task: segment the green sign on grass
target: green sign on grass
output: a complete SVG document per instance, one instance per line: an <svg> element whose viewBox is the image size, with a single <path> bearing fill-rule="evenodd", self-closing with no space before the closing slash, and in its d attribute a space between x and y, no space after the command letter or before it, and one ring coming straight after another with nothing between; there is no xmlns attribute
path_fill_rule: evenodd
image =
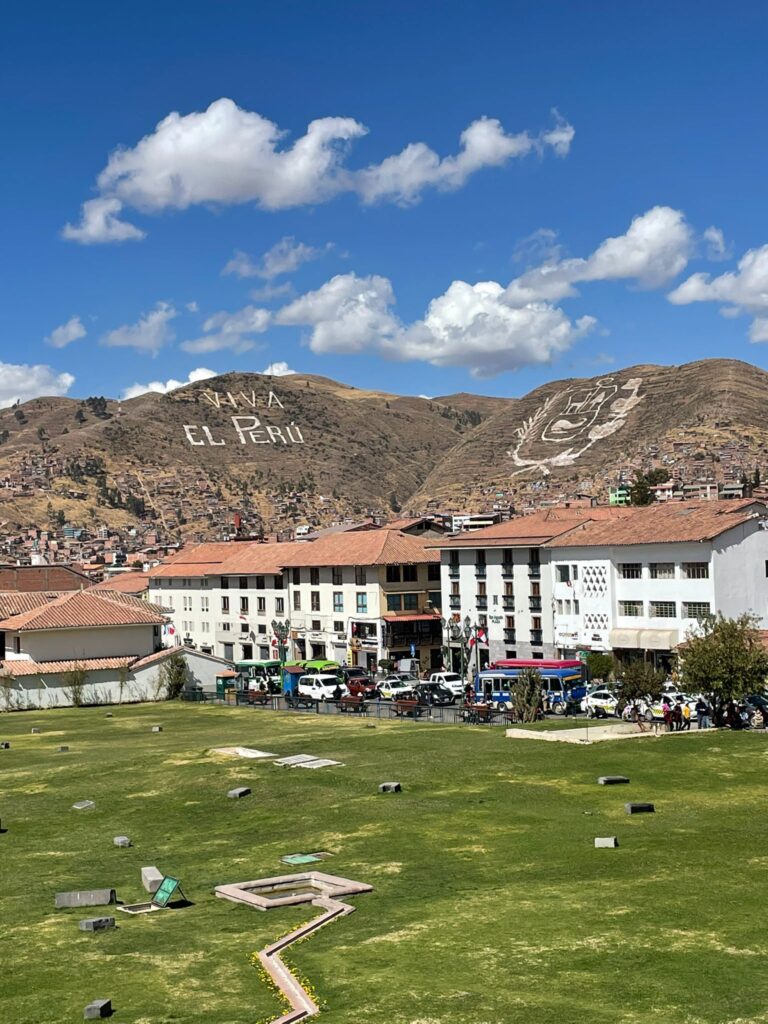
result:
<svg viewBox="0 0 768 1024"><path fill-rule="evenodd" d="M152 902L157 906L165 908L174 894L180 887L180 880L169 876L164 877L153 898Z"/></svg>

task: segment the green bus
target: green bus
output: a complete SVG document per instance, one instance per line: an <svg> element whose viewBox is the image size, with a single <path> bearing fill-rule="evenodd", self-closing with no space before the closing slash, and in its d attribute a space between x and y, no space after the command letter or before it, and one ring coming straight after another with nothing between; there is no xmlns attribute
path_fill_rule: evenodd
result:
<svg viewBox="0 0 768 1024"><path fill-rule="evenodd" d="M253 660L237 661L235 665L237 671L246 682L245 689L258 689L260 683L264 682L271 692L278 692L281 688L281 663L277 660L267 660L261 661Z"/></svg>

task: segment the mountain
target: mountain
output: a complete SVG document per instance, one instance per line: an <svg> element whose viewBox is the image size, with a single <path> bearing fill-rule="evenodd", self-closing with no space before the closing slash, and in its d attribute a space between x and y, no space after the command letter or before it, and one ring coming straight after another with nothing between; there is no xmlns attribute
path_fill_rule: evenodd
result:
<svg viewBox="0 0 768 1024"><path fill-rule="evenodd" d="M520 398L492 398L464 393L436 398L398 396L351 387L319 376L300 375L272 378L257 374L229 374L185 386L167 395L146 394L132 400L40 398L0 412L0 487L0 524L5 532L32 524L45 525L52 516L79 525L128 526L143 518L176 535L198 538L219 536L238 512L249 530L273 530L298 522L326 524L348 516L445 508L481 509L495 503L519 508L584 493L606 500L608 487L638 470L662 465L684 480L732 480L768 466L768 373L736 360L707 360L676 367L640 365L590 378L551 382Z"/></svg>

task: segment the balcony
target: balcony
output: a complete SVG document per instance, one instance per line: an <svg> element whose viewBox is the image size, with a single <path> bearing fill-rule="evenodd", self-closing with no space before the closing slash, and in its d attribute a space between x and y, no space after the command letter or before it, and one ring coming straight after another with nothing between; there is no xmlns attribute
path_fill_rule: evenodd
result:
<svg viewBox="0 0 768 1024"><path fill-rule="evenodd" d="M512 577L514 574L514 564L511 562L503 562L502 565L502 576L506 578Z"/></svg>
<svg viewBox="0 0 768 1024"><path fill-rule="evenodd" d="M449 608L452 610L460 610L461 605L461 601L460 596L456 595L450 595L449 598Z"/></svg>
<svg viewBox="0 0 768 1024"><path fill-rule="evenodd" d="M542 598L538 596L530 596L529 599L529 608L531 612L542 612Z"/></svg>
<svg viewBox="0 0 768 1024"><path fill-rule="evenodd" d="M536 579L540 579L541 575L541 567L540 563L529 562L528 567L528 574L529 578Z"/></svg>
<svg viewBox="0 0 768 1024"><path fill-rule="evenodd" d="M449 578L455 579L459 577L460 573L460 566L457 564L450 564L448 568L448 572Z"/></svg>
<svg viewBox="0 0 768 1024"><path fill-rule="evenodd" d="M479 610L486 610L488 606L488 600L487 596L483 595L476 595L476 608Z"/></svg>
<svg viewBox="0 0 768 1024"><path fill-rule="evenodd" d="M487 568L486 563L479 563L479 562L475 564L475 576L485 578L487 573Z"/></svg>
<svg viewBox="0 0 768 1024"><path fill-rule="evenodd" d="M515 601L514 596L510 595L502 595L502 604L503 610L508 611L514 611L515 607Z"/></svg>
<svg viewBox="0 0 768 1024"><path fill-rule="evenodd" d="M530 641L532 645L541 645L543 642L543 630L535 630L531 629L531 639Z"/></svg>
<svg viewBox="0 0 768 1024"><path fill-rule="evenodd" d="M504 642L507 644L512 644L516 643L516 633L515 629L504 629L503 633L504 637Z"/></svg>

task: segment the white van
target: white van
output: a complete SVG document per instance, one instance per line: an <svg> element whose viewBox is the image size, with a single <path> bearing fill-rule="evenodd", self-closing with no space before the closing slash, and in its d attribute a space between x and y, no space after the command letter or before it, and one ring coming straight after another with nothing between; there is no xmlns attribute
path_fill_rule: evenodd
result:
<svg viewBox="0 0 768 1024"><path fill-rule="evenodd" d="M461 676L457 673L453 672L434 672L430 675L428 683L436 683L449 689L454 696L460 696L464 693L465 683Z"/></svg>
<svg viewBox="0 0 768 1024"><path fill-rule="evenodd" d="M340 696L349 696L349 690L345 683L340 682L337 676L329 674L318 674L316 675L304 675L300 677L297 686L299 695L319 701L335 700L338 696L337 687L341 692Z"/></svg>

